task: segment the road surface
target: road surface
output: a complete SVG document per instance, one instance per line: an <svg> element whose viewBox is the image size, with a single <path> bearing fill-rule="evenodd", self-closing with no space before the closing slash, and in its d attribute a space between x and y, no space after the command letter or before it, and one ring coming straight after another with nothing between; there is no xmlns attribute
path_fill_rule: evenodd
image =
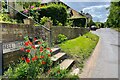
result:
<svg viewBox="0 0 120 80"><path fill-rule="evenodd" d="M83 78L118 78L118 51L119 53L118 48L120 49L120 44L119 46L118 42L120 38L120 36L117 34L119 33L109 28L100 28L102 29L98 29L97 31L92 31L92 33L97 34L100 38L100 40L97 46L96 47L96 48L92 55L86 64L84 69L83 70L82 74L80 74L80 77Z"/></svg>

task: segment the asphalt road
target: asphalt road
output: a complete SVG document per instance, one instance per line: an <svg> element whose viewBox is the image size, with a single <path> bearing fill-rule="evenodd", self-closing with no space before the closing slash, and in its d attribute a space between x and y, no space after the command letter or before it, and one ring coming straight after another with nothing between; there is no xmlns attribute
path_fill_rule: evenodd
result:
<svg viewBox="0 0 120 80"><path fill-rule="evenodd" d="M96 34L100 37L100 41L98 46L95 48L97 48L94 53L90 58L91 58L88 62L86 66L87 66L83 72L81 77L84 78L118 78L118 51L119 53L118 49L120 49L120 45L118 44L120 39L120 35L119 37L118 32L109 28L102 28L100 29L96 30L98 31L92 31L92 33Z"/></svg>

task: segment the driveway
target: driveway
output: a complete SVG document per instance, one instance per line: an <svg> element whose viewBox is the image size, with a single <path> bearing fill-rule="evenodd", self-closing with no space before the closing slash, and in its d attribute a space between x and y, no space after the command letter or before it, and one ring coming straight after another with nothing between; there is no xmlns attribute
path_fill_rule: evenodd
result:
<svg viewBox="0 0 120 80"><path fill-rule="evenodd" d="M96 48L92 55L87 62L84 69L83 70L82 74L79 76L82 78L118 78L118 47L120 50L120 45L118 45L118 37L120 40L120 36L117 34L119 33L109 28L100 28L102 29L98 29L97 31L92 31L92 33L97 34L100 38L100 40L97 46L96 47Z"/></svg>

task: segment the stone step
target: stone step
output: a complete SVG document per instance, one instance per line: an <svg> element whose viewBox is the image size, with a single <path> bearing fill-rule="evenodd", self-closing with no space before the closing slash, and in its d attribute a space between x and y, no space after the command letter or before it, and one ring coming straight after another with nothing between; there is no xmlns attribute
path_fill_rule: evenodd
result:
<svg viewBox="0 0 120 80"><path fill-rule="evenodd" d="M54 48L50 49L52 50L52 55L54 55L60 52L60 48Z"/></svg>
<svg viewBox="0 0 120 80"><path fill-rule="evenodd" d="M56 62L62 58L62 57L66 55L66 53L60 53L62 52L58 53L52 56L51 59L52 61Z"/></svg>
<svg viewBox="0 0 120 80"><path fill-rule="evenodd" d="M60 65L60 69L67 69L71 66L74 61L75 60L69 59L65 59Z"/></svg>
<svg viewBox="0 0 120 80"><path fill-rule="evenodd" d="M78 68L75 69L69 74L74 75L78 75L80 71L80 69Z"/></svg>

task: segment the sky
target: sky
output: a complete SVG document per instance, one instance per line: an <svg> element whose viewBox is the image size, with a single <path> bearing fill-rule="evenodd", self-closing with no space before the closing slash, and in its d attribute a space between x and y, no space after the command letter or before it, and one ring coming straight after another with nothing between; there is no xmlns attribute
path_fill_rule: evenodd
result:
<svg viewBox="0 0 120 80"><path fill-rule="evenodd" d="M77 11L80 11L78 12L82 11L86 13L90 13L92 15L93 19L93 21L97 22L97 21L101 22L105 22L107 19L108 14L109 16L109 10L106 10L106 7L107 9L110 5L110 2L108 1L109 2L105 1L107 2L102 2L103 1L101 0L101 2L95 2L97 1L91 0L93 2L89 2L85 1L87 2L83 1L83 3L82 0L81 1L80 3L80 1L72 0L70 3L70 0L69 1L65 0L67 1L64 0L63 2L67 4L69 6Z"/></svg>

